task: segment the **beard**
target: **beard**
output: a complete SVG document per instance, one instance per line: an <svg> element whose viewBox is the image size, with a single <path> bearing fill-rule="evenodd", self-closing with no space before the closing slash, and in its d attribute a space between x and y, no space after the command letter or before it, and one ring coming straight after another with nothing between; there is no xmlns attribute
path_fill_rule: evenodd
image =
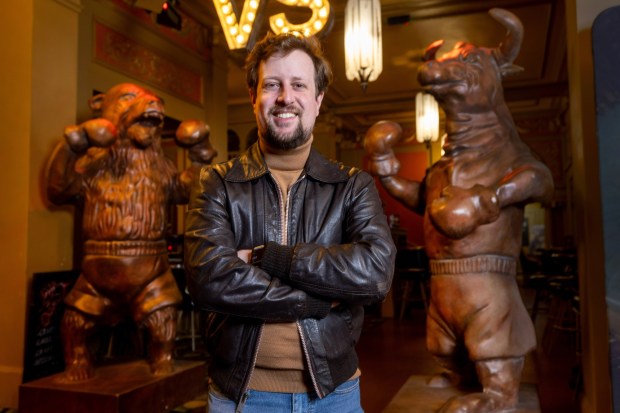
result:
<svg viewBox="0 0 620 413"><path fill-rule="evenodd" d="M312 134L312 128L304 129L300 121L295 130L291 133L286 134L278 132L275 126L271 123L267 123L267 128L263 136L266 143L271 147L275 149L288 150L297 148L308 142Z"/></svg>

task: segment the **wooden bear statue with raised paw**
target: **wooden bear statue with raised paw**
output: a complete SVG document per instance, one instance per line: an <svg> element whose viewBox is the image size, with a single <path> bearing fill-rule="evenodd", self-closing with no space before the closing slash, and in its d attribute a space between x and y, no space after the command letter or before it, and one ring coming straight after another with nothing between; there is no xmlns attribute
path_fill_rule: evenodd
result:
<svg viewBox="0 0 620 413"><path fill-rule="evenodd" d="M533 156L529 149L519 138L515 124L503 97L502 77L521 69L512 64L519 51L524 29L518 18L506 10L492 9L490 15L507 28L508 34L499 47L485 48L462 42L440 57L434 57L443 41L430 44L418 73L419 82L436 98L446 115L445 155L429 168L422 183L398 177L399 163L391 148L401 139L402 131L398 124L386 121L379 122L370 128L365 137L365 148L370 157L369 168L390 194L409 208L423 215L425 247L430 260L431 278L431 300L427 316L427 347L446 372L430 380L430 386L458 385L469 389L464 396L454 396L441 407L441 413L481 413L508 411L517 406L524 357L536 344L534 328L521 299L516 281L517 260L520 255L524 206L529 202L548 202L553 192L552 177L547 167Z"/></svg>
<svg viewBox="0 0 620 413"><path fill-rule="evenodd" d="M190 166L179 173L173 162L165 157L160 141L164 117L164 103L154 93L134 84L127 83L113 86L107 93L94 96L89 102L92 109L101 113L99 117L65 129L64 140L58 144L51 157L47 175L47 197L56 204L77 203L83 207L83 224L84 254L79 278L65 300L66 308L63 318L61 332L65 356L65 378L69 381L81 381L94 376L94 366L87 344L87 334L98 324L113 324L130 316L138 325L147 328L149 364L154 375L164 375L173 371L172 351L176 333L177 307L182 298L169 265L165 237L167 205L188 203L191 182L202 165L210 163L217 154L208 141L209 127L202 121L183 121L177 130L175 141L178 145L189 149Z"/></svg>

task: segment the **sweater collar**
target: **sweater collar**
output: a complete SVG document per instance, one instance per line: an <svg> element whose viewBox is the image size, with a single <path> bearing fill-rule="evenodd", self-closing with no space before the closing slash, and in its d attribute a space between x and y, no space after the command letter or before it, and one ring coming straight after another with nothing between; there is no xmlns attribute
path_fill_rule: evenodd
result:
<svg viewBox="0 0 620 413"><path fill-rule="evenodd" d="M267 165L257 142L251 146L237 158L230 161L231 167L224 177L227 181L242 182L256 179L266 174L268 170ZM346 181L351 173L351 168L346 167L335 161L327 159L313 148L310 148L308 156L304 166L305 175L321 182L330 183L341 182Z"/></svg>
<svg viewBox="0 0 620 413"><path fill-rule="evenodd" d="M259 139L259 147L268 168L273 170L288 171L298 171L304 168L310 152L313 139L312 137L306 142L297 148L285 151L272 148L262 140Z"/></svg>

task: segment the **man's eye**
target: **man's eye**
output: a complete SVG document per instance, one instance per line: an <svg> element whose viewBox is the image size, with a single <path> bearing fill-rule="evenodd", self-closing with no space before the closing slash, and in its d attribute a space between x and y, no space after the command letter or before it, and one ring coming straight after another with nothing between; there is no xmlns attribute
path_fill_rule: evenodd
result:
<svg viewBox="0 0 620 413"><path fill-rule="evenodd" d="M267 82L263 84L263 88L266 90L275 90L278 88L279 84L276 82Z"/></svg>
<svg viewBox="0 0 620 413"><path fill-rule="evenodd" d="M293 86L295 89L303 89L305 88L305 84L303 83L294 83Z"/></svg>

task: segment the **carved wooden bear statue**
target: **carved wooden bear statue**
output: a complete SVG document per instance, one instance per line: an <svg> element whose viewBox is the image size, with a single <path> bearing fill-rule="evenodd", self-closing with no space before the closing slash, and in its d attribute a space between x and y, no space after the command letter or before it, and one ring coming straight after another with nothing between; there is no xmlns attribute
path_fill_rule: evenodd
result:
<svg viewBox="0 0 620 413"><path fill-rule="evenodd" d="M181 173L164 154L160 142L164 116L164 102L153 93L137 85L127 83L114 86L107 93L94 96L89 102L92 109L102 116L65 129L64 138L52 153L47 176L48 199L57 204L73 202L83 206L83 222L84 254L80 276L65 300L67 306L62 323L62 334L65 357L65 378L70 381L81 381L94 375L93 361L87 347L87 334L98 324L114 324L128 316L148 330L148 351L151 370L156 376L173 372L172 351L176 333L176 306L181 302L181 295L169 266L165 239L166 211L169 204L188 203L190 183L202 165L210 163L216 153L208 141L209 127L202 121L185 121L178 127L175 141L178 145L188 148L191 165Z"/></svg>
<svg viewBox="0 0 620 413"><path fill-rule="evenodd" d="M513 409L517 404L524 356L535 347L535 331L520 296L515 277L520 248L524 206L529 202L547 202L553 193L553 182L549 169L534 157L528 148L519 138L516 127L503 97L502 77L521 69L512 64L519 51L524 29L516 16L503 9L492 9L489 14L508 29L507 37L498 48L485 48L462 42L438 59L434 57L442 42L434 42L427 50L424 63L419 69L418 80L438 101L446 115L445 155L428 170L423 182L410 181L398 176L399 164L391 147L401 139L402 131L397 123L382 121L372 126L365 136L365 149L371 157L369 167L390 194L409 208L424 215L425 247L430 260L431 278L431 300L427 317L427 347L446 371L444 375L433 378L429 384L435 386L473 384L478 390L448 400L440 411L444 413L498 412Z"/></svg>

